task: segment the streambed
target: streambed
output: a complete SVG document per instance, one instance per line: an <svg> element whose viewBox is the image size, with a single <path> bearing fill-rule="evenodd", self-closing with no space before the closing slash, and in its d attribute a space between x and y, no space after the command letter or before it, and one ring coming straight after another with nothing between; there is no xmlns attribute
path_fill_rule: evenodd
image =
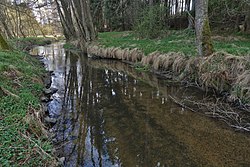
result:
<svg viewBox="0 0 250 167"><path fill-rule="evenodd" d="M53 126L51 130L55 135L53 139L59 157L65 157L64 166L82 166L86 167L99 166L123 166L127 167L136 166L148 167L157 166L243 166L250 166L250 139L249 135L236 132L229 128L221 122L209 118L201 114L189 111L181 107L175 103L168 97L189 98L194 100L206 98L206 94L195 88L188 88L169 82L149 73L137 71L128 65L118 61L106 60L98 60L88 59L86 55L73 53L62 48L62 44L54 44L47 46L33 48L32 54L44 55L44 60L47 70L54 71L51 87L59 89L52 97L52 101L48 103L50 117L57 119L57 123Z"/></svg>

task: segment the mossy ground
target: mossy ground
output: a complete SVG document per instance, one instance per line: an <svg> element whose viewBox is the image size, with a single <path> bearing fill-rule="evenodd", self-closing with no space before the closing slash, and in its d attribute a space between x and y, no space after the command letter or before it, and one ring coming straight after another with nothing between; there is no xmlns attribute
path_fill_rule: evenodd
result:
<svg viewBox="0 0 250 167"><path fill-rule="evenodd" d="M39 97L43 87L41 79L41 75L46 72L36 59L22 52L16 51L0 51L0 116L0 166L44 166L53 160L43 153L43 150L49 153L52 149L52 144L41 134L39 136L31 131L33 130L41 131L38 129L32 129L27 117L32 112L35 110L40 110L40 104Z"/></svg>
<svg viewBox="0 0 250 167"><path fill-rule="evenodd" d="M132 48L138 48L144 51L146 55L155 51L159 51L163 53L174 52L182 52L186 55L193 56L197 55L195 44L195 36L194 31L190 30L186 30L182 31L171 31L167 32L164 38L158 39L140 39L135 36L132 32L110 32L100 33L99 36L98 43L106 47L111 47ZM223 51L231 54L238 55L250 55L250 36L245 34L224 34L222 36L215 34L212 37L212 42L214 46L214 51L218 52L219 51Z"/></svg>

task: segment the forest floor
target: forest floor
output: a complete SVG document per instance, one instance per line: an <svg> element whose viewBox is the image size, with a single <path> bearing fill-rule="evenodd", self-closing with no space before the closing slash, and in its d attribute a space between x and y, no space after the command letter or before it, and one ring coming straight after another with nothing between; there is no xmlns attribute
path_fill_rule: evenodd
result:
<svg viewBox="0 0 250 167"><path fill-rule="evenodd" d="M49 154L52 150L52 145L44 134L43 130L44 130L40 120L36 119L36 115L41 111L40 98L43 87L42 77L45 73L45 69L37 59L21 51L12 49L12 51L6 51L0 50L0 128L0 166L45 166L53 161L53 159ZM32 45L47 44L48 40L41 39L35 40L33 38L28 47ZM23 43L22 46L26 46Z"/></svg>
<svg viewBox="0 0 250 167"><path fill-rule="evenodd" d="M164 53L173 52L183 52L185 55L194 56L196 55L195 40L195 35L193 31L187 30L182 31L170 31L166 34L164 38L158 39L141 39L137 38L133 32L105 32L99 34L98 43L106 47L113 47L128 48L132 49L133 48L137 48L143 51L147 55L152 52L157 51ZM222 34L218 35L219 33L212 36L215 51L223 51L235 55L250 55L250 34L248 35L239 33L237 34Z"/></svg>

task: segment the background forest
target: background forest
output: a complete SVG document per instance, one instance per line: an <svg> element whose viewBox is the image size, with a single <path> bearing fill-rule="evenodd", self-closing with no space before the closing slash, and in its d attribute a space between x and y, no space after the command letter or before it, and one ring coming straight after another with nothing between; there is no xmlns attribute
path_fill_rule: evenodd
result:
<svg viewBox="0 0 250 167"><path fill-rule="evenodd" d="M93 20L95 31L99 32L112 31L128 31L135 30L140 37L153 38L161 37L166 30L178 30L190 28L194 28L195 6L195 0L93 0L83 1L88 5L84 5L82 1L78 0L71 1L63 0L2 0L0 3L0 21L1 33L7 38L22 37L44 35L53 35L61 33L60 29L61 27L59 16L60 15L66 38L76 38L80 36L67 33L73 33L77 31L77 26L81 26L83 20L81 16L84 15L83 11L86 11L85 15L90 14ZM250 0L209 0L208 8L209 6L208 14L212 31L229 32L250 32ZM85 6L89 6L90 10L82 10Z"/></svg>

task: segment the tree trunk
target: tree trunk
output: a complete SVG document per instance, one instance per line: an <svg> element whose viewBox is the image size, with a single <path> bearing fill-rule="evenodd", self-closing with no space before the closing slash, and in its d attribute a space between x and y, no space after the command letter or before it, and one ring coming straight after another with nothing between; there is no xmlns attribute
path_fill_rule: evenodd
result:
<svg viewBox="0 0 250 167"><path fill-rule="evenodd" d="M211 34L208 17L208 0L196 0L195 5L195 23L196 39L196 43L199 57L200 56L207 56L211 55L213 51L213 47L211 38Z"/></svg>
<svg viewBox="0 0 250 167"><path fill-rule="evenodd" d="M244 25L244 30L249 33L250 33L250 11L249 7L250 9L250 5L247 5L247 10L248 8L246 15Z"/></svg>
<svg viewBox="0 0 250 167"><path fill-rule="evenodd" d="M82 50L86 50L86 48L87 44L94 40L95 40L96 36L95 28L94 28L90 7L90 1L88 0L74 0L70 1L66 0L55 0L63 29L64 30L64 34L67 40L70 41L74 41L78 43L76 45L80 46Z"/></svg>
<svg viewBox="0 0 250 167"><path fill-rule="evenodd" d="M9 50L10 48L8 44L3 37L1 33L0 34L0 45L1 49L5 50Z"/></svg>
<svg viewBox="0 0 250 167"><path fill-rule="evenodd" d="M195 11L195 3L194 5L195 1L196 0L188 0L187 4L188 18L188 29L194 29L195 27L195 18L194 20L195 15L194 17ZM192 7L191 5L192 3Z"/></svg>

